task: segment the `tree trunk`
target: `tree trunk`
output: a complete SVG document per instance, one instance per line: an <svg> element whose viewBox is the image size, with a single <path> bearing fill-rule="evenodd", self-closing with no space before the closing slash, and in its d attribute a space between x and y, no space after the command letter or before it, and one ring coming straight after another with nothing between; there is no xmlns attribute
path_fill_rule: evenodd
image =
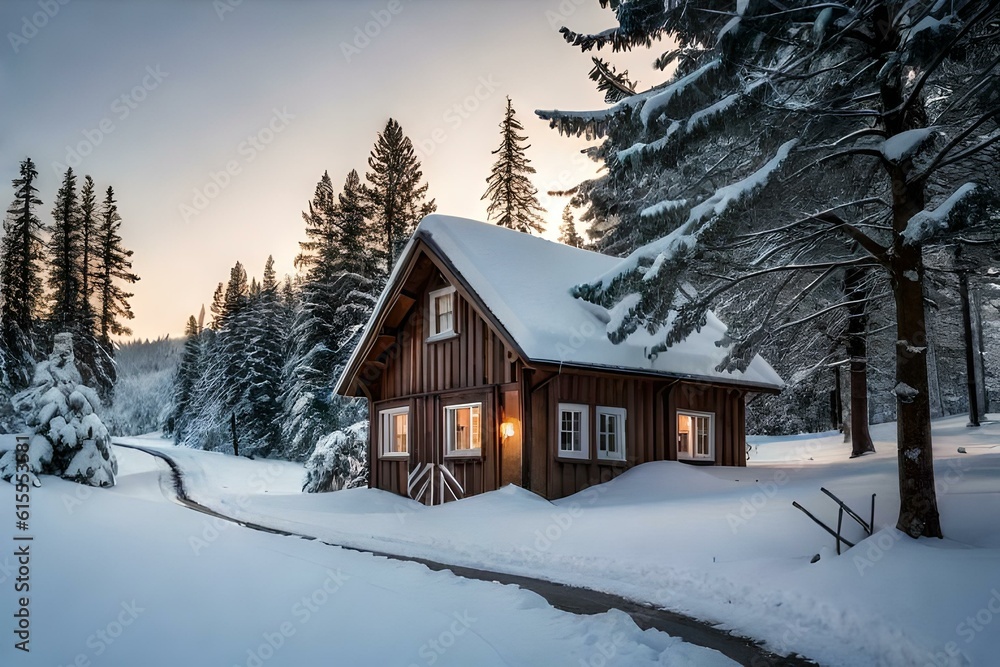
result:
<svg viewBox="0 0 1000 667"><path fill-rule="evenodd" d="M968 275L964 269L959 269L959 288L962 313L963 333L966 363L969 413L969 426L976 427L980 426L980 420L978 400L978 389L976 380L975 347L972 326L972 321L968 285Z"/></svg>
<svg viewBox="0 0 1000 667"><path fill-rule="evenodd" d="M935 490L926 353L926 332L923 296L923 266L920 246L897 242L892 260L892 285L895 299L897 326L896 356L897 436L900 495L900 512L896 528L914 537L942 537Z"/></svg>
<svg viewBox="0 0 1000 667"><path fill-rule="evenodd" d="M869 430L868 415L867 354L867 302L868 292L864 284L868 273L865 269L852 267L845 270L844 291L849 302L857 302L848 307L846 352L850 360L850 430L852 446L851 458L855 458L875 451Z"/></svg>

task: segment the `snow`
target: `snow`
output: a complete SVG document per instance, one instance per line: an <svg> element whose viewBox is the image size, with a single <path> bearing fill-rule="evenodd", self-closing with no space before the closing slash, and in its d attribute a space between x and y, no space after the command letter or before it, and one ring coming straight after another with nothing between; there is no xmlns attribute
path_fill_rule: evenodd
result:
<svg viewBox="0 0 1000 667"><path fill-rule="evenodd" d="M116 488L98 490L51 477L32 492L31 623L30 655L14 650L12 633L0 646L0 665L140 665L147 667L190 665L293 667L324 664L482 666L607 664L650 665L735 665L717 652L684 643L658 631L642 631L621 611L584 617L556 610L536 595L520 588L458 578L449 572L432 572L423 566L357 553L305 540L257 532L190 511L166 500L159 485L166 468L144 453L118 449L121 471ZM0 556L0 582L11 591L16 559L7 551ZM249 469L267 470L268 462L249 462L219 476L237 478ZM14 506L14 486L0 483L0 502ZM3 596L3 614L11 620L16 604L13 594ZM220 470L238 462L230 457L204 457ZM13 520L4 522L0 539L11 545Z"/></svg>
<svg viewBox="0 0 1000 667"><path fill-rule="evenodd" d="M926 16L904 32L903 43L908 43L925 32L940 33L943 28L949 28L956 29L961 26L961 21L955 14L949 14L940 19L936 18L932 15Z"/></svg>
<svg viewBox="0 0 1000 667"><path fill-rule="evenodd" d="M661 216L676 209L685 207L688 204L685 198L680 200L665 200L645 208L640 213L641 217L652 217Z"/></svg>
<svg viewBox="0 0 1000 667"><path fill-rule="evenodd" d="M976 190L977 184L969 182L963 185L935 209L921 211L912 216L901 236L906 244L914 244L922 242L932 237L936 232L947 228L952 211L959 203Z"/></svg>
<svg viewBox="0 0 1000 667"><path fill-rule="evenodd" d="M905 159L911 158L929 140L933 138L937 131L936 127L914 129L902 132L884 141L881 147L882 154L889 161L897 163Z"/></svg>
<svg viewBox="0 0 1000 667"><path fill-rule="evenodd" d="M570 294L570 288L619 265L620 259L572 247L486 223L433 214L423 219L389 280L375 312L381 311L417 241L423 239L440 250L507 332L529 361L603 368L639 370L651 373L745 383L766 387L783 387L782 380L764 360L756 356L744 372L715 371L728 351L714 344L726 334L726 326L711 313L701 332L690 336L650 361L645 352L660 340L641 328L618 345L611 343L606 334L607 314L602 317ZM359 345L346 367L351 367L363 348ZM375 322L374 318L368 325L364 339Z"/></svg>
<svg viewBox="0 0 1000 667"><path fill-rule="evenodd" d="M741 93L733 93L723 98L709 107L702 109L692 115L687 122L687 132L691 132L714 117L723 113L737 101L741 98Z"/></svg>
<svg viewBox="0 0 1000 667"><path fill-rule="evenodd" d="M648 127L650 122L663 114L673 98L684 93L691 84L695 83L706 74L718 68L722 62L718 60L713 60L687 75L665 87L654 95L650 96L644 103L640 111L640 118L644 127Z"/></svg>
<svg viewBox="0 0 1000 667"><path fill-rule="evenodd" d="M329 541L592 587L691 614L760 640L778 653L798 652L827 666L886 665L992 665L1000 649L997 622L996 607L1000 546L1000 423L969 429L963 416L933 422L938 499L946 540L911 539L892 528L899 512L895 423L872 426L877 453L852 460L840 433L752 439L748 468L695 467L673 462L649 463L630 470L613 481L552 503L516 486L431 508L379 490L359 489L323 494L296 494L293 474L268 476L269 462L237 461L231 457L164 446L184 468L198 466L190 488L195 499L265 524L311 534ZM875 534L867 538L854 522L845 522L844 535L858 545L837 557L832 538L791 505L794 499L830 525L836 524L836 506L819 488L826 487L867 518L872 494L876 493ZM254 469L272 485L263 492L249 480ZM317 550L309 556L328 568L333 557ZM574 658L548 663L539 658L523 664L579 664ZM227 565L241 569L248 556L241 552ZM257 571L272 572L267 561ZM282 572L283 582L296 573Z"/></svg>

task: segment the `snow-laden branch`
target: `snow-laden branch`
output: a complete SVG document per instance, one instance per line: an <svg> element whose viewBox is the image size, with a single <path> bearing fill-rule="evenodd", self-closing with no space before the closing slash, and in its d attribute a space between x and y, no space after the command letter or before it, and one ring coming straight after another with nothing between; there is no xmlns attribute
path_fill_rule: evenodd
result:
<svg viewBox="0 0 1000 667"><path fill-rule="evenodd" d="M939 231L947 228L953 211L958 204L975 191L978 186L974 183L967 183L962 186L940 205L934 209L921 211L911 217L906 228L901 234L904 244L913 245L924 242L932 237Z"/></svg>
<svg viewBox="0 0 1000 667"><path fill-rule="evenodd" d="M782 145L768 162L748 177L719 189L711 196L690 209L687 220L671 233L637 249L624 259L613 269L596 278L591 284L574 287L573 294L578 297L587 292L605 289L615 281L638 271L644 271L643 280L650 280L656 276L658 270L665 262L689 251L695 246L699 237L709 230L716 220L732 206L766 185L770 178L782 165L798 140L790 140ZM669 202L649 207L646 211L664 205L673 206L677 202ZM648 261L654 265L644 270L639 267Z"/></svg>
<svg viewBox="0 0 1000 667"><path fill-rule="evenodd" d="M683 95L689 86L699 80L708 73L721 66L721 60L712 60L696 70L676 81L649 98L645 101L640 111L640 118L644 127L648 127L650 121L659 117L665 110L675 96Z"/></svg>

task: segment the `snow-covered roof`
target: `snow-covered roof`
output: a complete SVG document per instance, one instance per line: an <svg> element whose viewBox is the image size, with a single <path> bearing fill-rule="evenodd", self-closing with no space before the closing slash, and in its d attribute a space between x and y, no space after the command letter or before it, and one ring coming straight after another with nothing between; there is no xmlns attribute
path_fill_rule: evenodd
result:
<svg viewBox="0 0 1000 667"><path fill-rule="evenodd" d="M727 352L716 344L726 332L726 326L710 311L706 327L650 360L646 353L662 339L640 328L622 343L614 344L606 337L612 314L603 308L571 296L570 288L613 270L621 259L573 247L487 223L441 215L429 215L422 220L394 271L375 310L377 318L408 260L418 239L422 239L442 256L507 333L529 361L692 378L777 389L785 385L767 361L756 355L744 372L722 372L715 370ZM347 367L351 368L356 360L353 356ZM367 329L361 341L369 338ZM354 356L362 352L363 342Z"/></svg>

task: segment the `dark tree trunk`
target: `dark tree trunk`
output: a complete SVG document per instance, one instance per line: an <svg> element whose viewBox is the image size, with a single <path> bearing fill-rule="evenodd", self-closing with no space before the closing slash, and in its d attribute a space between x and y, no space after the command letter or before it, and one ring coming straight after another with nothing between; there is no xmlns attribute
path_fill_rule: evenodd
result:
<svg viewBox="0 0 1000 667"><path fill-rule="evenodd" d="M926 326L923 293L924 270L921 245L903 243L901 234L912 216L924 207L922 185L905 183L905 175L897 171L893 179L893 221L895 242L890 258L891 282L895 300L897 327L896 356L897 436L900 495L900 512L896 528L913 537L943 537L935 492L926 347Z"/></svg>
<svg viewBox="0 0 1000 667"><path fill-rule="evenodd" d="M867 353L867 343L866 339L868 315L867 310L867 299L869 295L865 285L867 270L860 268L852 267L845 270L844 290L847 300L853 304L848 309L846 352L850 360L850 430L852 446L851 458L855 458L875 451L869 430L868 416Z"/></svg>
<svg viewBox="0 0 1000 667"><path fill-rule="evenodd" d="M973 334L971 310L968 285L968 276L966 270L959 268L959 288L961 304L967 375L969 414L969 426L980 427L980 417L977 380L977 372L975 360L976 348Z"/></svg>

